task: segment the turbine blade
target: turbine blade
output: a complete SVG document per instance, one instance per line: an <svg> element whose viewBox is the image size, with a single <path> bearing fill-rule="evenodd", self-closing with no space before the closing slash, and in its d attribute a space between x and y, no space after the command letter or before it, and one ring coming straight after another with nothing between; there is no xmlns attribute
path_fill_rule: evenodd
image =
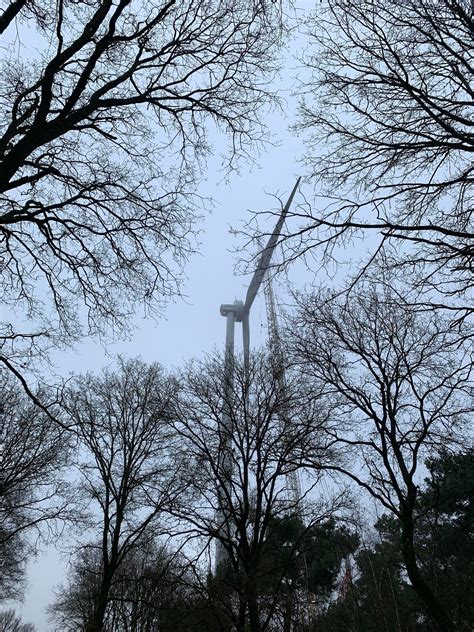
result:
<svg viewBox="0 0 474 632"><path fill-rule="evenodd" d="M282 227L294 196L298 188L301 178L299 177L284 207L273 231L269 238L268 242L261 254L257 267L249 285L244 305L244 314L248 314L257 294L264 277L266 271L270 264L271 258L281 232Z"/></svg>

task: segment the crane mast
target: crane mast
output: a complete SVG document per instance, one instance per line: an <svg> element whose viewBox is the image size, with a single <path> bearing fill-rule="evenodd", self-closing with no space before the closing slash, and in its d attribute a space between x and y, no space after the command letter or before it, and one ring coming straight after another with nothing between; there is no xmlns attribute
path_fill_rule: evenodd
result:
<svg viewBox="0 0 474 632"><path fill-rule="evenodd" d="M267 271L264 283L264 290L269 336L269 343L273 366L274 375L280 392L284 395L287 391L284 363L279 326L271 277ZM288 499L297 515L301 518L303 513L301 489L298 471L291 471L286 476L286 482L288 494ZM289 421L283 412L281 420L282 427L285 427Z"/></svg>

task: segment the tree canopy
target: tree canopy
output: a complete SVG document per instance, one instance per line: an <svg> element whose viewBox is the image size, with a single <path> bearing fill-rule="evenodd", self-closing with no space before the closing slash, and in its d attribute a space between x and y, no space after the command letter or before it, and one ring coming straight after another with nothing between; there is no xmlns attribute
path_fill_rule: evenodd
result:
<svg viewBox="0 0 474 632"><path fill-rule="evenodd" d="M208 127L221 129L229 140L229 164L265 137L259 111L273 98L267 84L276 66L276 50L281 32L280 13L272 2L193 0L186 1L102 0L96 3L62 0L39 7L35 2L11 1L0 15L5 50L0 83L0 242L2 302L9 309L2 318L0 362L24 381L26 371L54 345L64 346L84 335L127 330L134 312L141 305L150 315L159 311L168 298L180 294L180 280L188 255L195 250L194 233L198 200L194 190L209 152ZM35 39L28 57L18 60L15 34Z"/></svg>
<svg viewBox="0 0 474 632"><path fill-rule="evenodd" d="M343 260L342 249L369 236L368 256L355 255L348 285L377 268L389 269L412 288L414 304L453 310L461 320L472 312L471 300L473 249L472 199L473 107L473 6L466 0L329 0L316 8L306 24L309 43L301 61L304 69L297 90L300 100L299 119L294 128L305 138L307 151L303 159L308 179L315 186L315 194L290 212L288 226L282 239L287 262L302 256L313 266Z"/></svg>

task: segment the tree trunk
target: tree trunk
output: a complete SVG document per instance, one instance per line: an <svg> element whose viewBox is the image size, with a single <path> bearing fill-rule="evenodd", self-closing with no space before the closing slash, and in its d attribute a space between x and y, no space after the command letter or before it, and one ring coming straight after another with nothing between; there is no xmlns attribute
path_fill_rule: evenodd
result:
<svg viewBox="0 0 474 632"><path fill-rule="evenodd" d="M440 632L451 632L455 629L453 624L441 603L424 579L419 568L414 546L414 529L413 522L409 517L402 520L402 526L401 543L402 553L408 576L413 588L425 605L430 617L436 625Z"/></svg>
<svg viewBox="0 0 474 632"><path fill-rule="evenodd" d="M249 620L249 626L250 632L260 632L260 624L258 602L256 587L254 582L250 581L247 585L248 604Z"/></svg>
<svg viewBox="0 0 474 632"><path fill-rule="evenodd" d="M94 611L88 623L87 624L85 632L102 632L103 628L105 615L108 603L110 588L112 580L112 573L108 572L103 577L98 597Z"/></svg>
<svg viewBox="0 0 474 632"><path fill-rule="evenodd" d="M236 632L245 632L245 624L246 606L246 602L241 593L239 601L239 607L238 618L236 628Z"/></svg>
<svg viewBox="0 0 474 632"><path fill-rule="evenodd" d="M285 596L284 616L283 627L283 632L291 632L292 621L293 615L293 604L292 587L290 587L288 592Z"/></svg>

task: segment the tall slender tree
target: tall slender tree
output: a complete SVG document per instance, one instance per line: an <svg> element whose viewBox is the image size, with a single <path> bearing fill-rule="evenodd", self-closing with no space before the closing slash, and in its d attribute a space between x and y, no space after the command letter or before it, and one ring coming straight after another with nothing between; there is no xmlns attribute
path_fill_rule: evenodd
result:
<svg viewBox="0 0 474 632"><path fill-rule="evenodd" d="M91 530L87 534L93 543L84 543L85 547L94 551L90 559L100 562L98 571L94 570L96 587L88 620L84 630L88 632L102 631L112 590L123 562L137 548L147 546L166 530L163 513L186 494L177 453L176 439L169 425L177 393L175 381L168 378L157 364L149 366L136 359L125 361L120 359L117 371L106 371L99 377L89 375L77 379L65 406L79 440L78 460L79 486L90 509Z"/></svg>
<svg viewBox="0 0 474 632"><path fill-rule="evenodd" d="M319 480L317 476L308 483L300 498L291 497L287 483L288 473L301 470L303 460L315 463L329 460L330 454L323 444L324 435L318 431L324 423L326 412L311 396L304 379L291 378L284 393L272 369L272 359L263 353L254 355L250 360L248 371L240 358L235 360L231 379L220 356L190 366L183 380L183 394L176 415L175 427L182 440L185 457L189 461L188 484L196 491L194 503L173 511L184 529L193 535L205 551L215 542L225 553L212 578L209 594L214 603L217 620L221 627L235 626L239 630L249 629L255 632L270 629L287 588L284 584L303 574L303 549L315 524L329 517L344 505L344 495L325 505L310 498ZM286 552L278 551L276 525L295 515L297 527L285 543ZM231 427L232 444L227 440Z"/></svg>
<svg viewBox="0 0 474 632"><path fill-rule="evenodd" d="M38 540L47 538L60 532L65 520L72 518L71 505L74 496L65 481L71 446L71 436L34 405L8 371L0 368L0 602L21 596L26 562L35 551Z"/></svg>
<svg viewBox="0 0 474 632"><path fill-rule="evenodd" d="M423 512L418 505L420 470L424 458L440 449L463 442L464 425L473 408L472 391L472 351L465 343L465 338L451 329L450 324L434 314L424 317L408 306L399 305L394 296L366 286L349 300L324 291L303 298L289 331L294 359L307 379L313 381L316 392L325 394L332 407L332 422L321 429L340 450L340 461L329 465L329 469L343 474L367 492L400 521L402 555L409 579L439 630L453 630L453 624L433 586L431 576L424 571L416 546L416 534Z"/></svg>

